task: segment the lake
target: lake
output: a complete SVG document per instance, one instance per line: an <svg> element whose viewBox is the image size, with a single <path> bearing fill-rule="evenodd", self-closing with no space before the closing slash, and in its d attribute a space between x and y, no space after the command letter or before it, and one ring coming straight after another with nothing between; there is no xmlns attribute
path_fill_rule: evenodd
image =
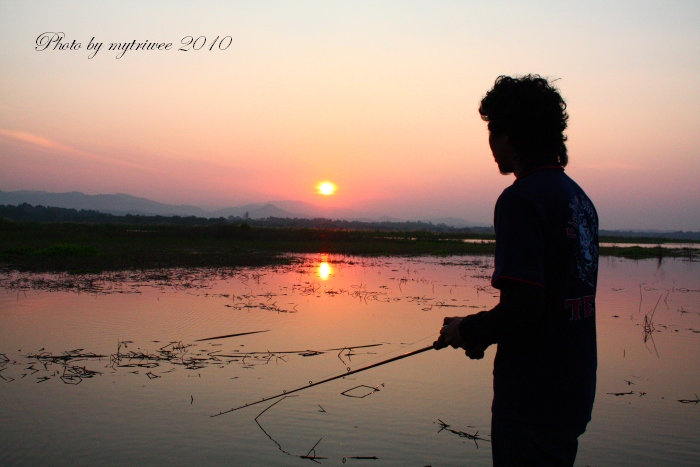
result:
<svg viewBox="0 0 700 467"><path fill-rule="evenodd" d="M367 259L341 256L303 255L293 266L230 270L177 270L83 276L7 273L0 275L0 465L290 465L425 466L490 465L490 409L494 347L488 349L483 360L473 361L454 349L433 350L288 395L215 416L223 412L430 345L435 340L443 317L465 315L495 306L499 292L490 287L491 258L478 256ZM700 456L700 263L677 259L635 261L605 256L601 259L597 307L599 361L598 386L592 422L581 439L576 466L699 465Z"/></svg>

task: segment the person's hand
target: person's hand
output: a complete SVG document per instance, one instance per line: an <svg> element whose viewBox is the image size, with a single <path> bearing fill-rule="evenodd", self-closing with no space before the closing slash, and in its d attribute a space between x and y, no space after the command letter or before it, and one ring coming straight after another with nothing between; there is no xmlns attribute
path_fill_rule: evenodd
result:
<svg viewBox="0 0 700 467"><path fill-rule="evenodd" d="M459 326L463 318L461 317L445 317L443 321L443 325L440 331L440 336L437 342L442 344L442 347L451 346L456 349L465 347L466 343L463 339L459 330Z"/></svg>
<svg viewBox="0 0 700 467"><path fill-rule="evenodd" d="M480 347L473 347L465 350L465 355L469 357L471 359L482 359L484 356L484 351L485 350Z"/></svg>
<svg viewBox="0 0 700 467"><path fill-rule="evenodd" d="M459 348L465 349L465 354L472 359L480 359L484 357L484 349L477 346L471 346L463 339L459 329L460 324L464 318L461 317L445 317L443 321L443 326L440 331L440 336L434 344L434 346L437 350L450 346L456 349Z"/></svg>

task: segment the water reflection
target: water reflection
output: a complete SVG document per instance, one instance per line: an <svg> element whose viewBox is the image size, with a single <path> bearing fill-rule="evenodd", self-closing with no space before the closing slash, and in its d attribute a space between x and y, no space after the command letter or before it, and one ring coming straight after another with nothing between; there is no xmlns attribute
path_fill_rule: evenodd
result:
<svg viewBox="0 0 700 467"><path fill-rule="evenodd" d="M444 348L316 386L269 409L274 401L211 419L213 414L424 347L434 340L443 316L468 314L492 307L499 299L489 283L492 260L482 257L364 259L315 254L290 267L238 270L191 270L92 277L11 274L0 277L0 447L0 465L95 464L126 465L136 464L277 465L327 456L329 464L354 459L377 459L377 465L491 465L490 444L471 442L489 438L493 348L482 361L469 361L462 352ZM581 440L580 465L689 465L700 456L700 423L695 405L700 388L697 359L700 349L700 264L667 259L658 268L654 260L634 261L608 257L601 262L598 305L599 380L592 424ZM319 283L332 277L332 285Z"/></svg>
<svg viewBox="0 0 700 467"><path fill-rule="evenodd" d="M333 270L328 261L328 255L323 255L317 269L317 274L322 280L326 280L333 274Z"/></svg>

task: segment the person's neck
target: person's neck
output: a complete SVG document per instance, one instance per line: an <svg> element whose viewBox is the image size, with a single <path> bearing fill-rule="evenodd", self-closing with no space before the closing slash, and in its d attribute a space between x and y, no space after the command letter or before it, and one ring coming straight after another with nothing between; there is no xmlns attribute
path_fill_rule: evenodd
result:
<svg viewBox="0 0 700 467"><path fill-rule="evenodd" d="M560 167L559 161L557 155L551 155L537 158L533 161L529 161L526 163L522 163L518 160L513 160L513 173L517 179L533 171L543 167Z"/></svg>

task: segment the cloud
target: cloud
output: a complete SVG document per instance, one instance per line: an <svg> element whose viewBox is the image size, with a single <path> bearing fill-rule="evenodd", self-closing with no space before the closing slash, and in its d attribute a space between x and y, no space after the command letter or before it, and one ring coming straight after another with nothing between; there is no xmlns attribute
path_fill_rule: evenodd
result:
<svg viewBox="0 0 700 467"><path fill-rule="evenodd" d="M70 154L75 156L84 157L99 161L131 168L151 171L155 171L156 169L146 166L116 159L92 153L39 136L28 132L20 131L13 131L0 128L0 135L21 142L26 143L46 149Z"/></svg>

